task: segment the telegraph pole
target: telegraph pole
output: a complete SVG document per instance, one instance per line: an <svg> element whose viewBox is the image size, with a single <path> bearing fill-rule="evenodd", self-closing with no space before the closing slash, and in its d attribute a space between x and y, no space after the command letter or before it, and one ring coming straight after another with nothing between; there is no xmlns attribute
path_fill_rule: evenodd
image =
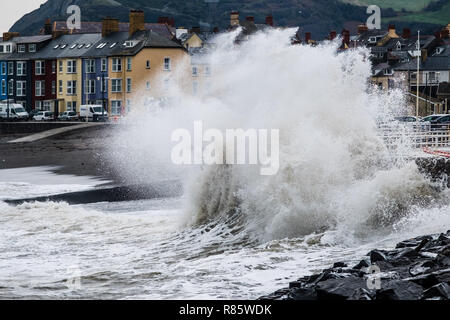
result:
<svg viewBox="0 0 450 320"><path fill-rule="evenodd" d="M417 68L416 87L416 117L420 116L419 115L419 85L420 73L419 75L420 67L420 57L421 53L420 48L420 30L418 30L418 34L417 51Z"/></svg>

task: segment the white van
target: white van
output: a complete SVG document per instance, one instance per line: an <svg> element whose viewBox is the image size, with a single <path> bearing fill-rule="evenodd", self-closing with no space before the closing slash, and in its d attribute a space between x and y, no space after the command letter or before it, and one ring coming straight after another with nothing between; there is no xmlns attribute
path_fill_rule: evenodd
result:
<svg viewBox="0 0 450 320"><path fill-rule="evenodd" d="M104 121L108 120L108 114L107 112L102 105L81 105L80 108L80 120L83 121Z"/></svg>
<svg viewBox="0 0 450 320"><path fill-rule="evenodd" d="M9 119L12 120L28 120L29 116L28 112L27 112L21 104L9 104ZM0 120L7 120L8 118L8 105L3 103L1 104L0 105Z"/></svg>

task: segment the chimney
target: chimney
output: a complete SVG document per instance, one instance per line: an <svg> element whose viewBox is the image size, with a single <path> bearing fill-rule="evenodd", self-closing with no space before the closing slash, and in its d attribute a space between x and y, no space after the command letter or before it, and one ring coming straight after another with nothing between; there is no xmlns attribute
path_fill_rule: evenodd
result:
<svg viewBox="0 0 450 320"><path fill-rule="evenodd" d="M102 37L105 37L114 32L119 32L119 21L120 20L107 17L102 20Z"/></svg>
<svg viewBox="0 0 450 320"><path fill-rule="evenodd" d="M388 34L390 38L398 38L400 37L396 34L396 30L395 25L389 25L388 30Z"/></svg>
<svg viewBox="0 0 450 320"><path fill-rule="evenodd" d="M403 29L402 38L407 39L409 39L411 36L411 30L409 28L405 28Z"/></svg>
<svg viewBox="0 0 450 320"><path fill-rule="evenodd" d="M360 24L359 26L358 24L358 35L362 34L368 31L368 27L364 24Z"/></svg>
<svg viewBox="0 0 450 320"><path fill-rule="evenodd" d="M434 33L434 35L437 40L441 40L441 32L438 31Z"/></svg>
<svg viewBox="0 0 450 320"><path fill-rule="evenodd" d="M135 32L140 31L145 31L145 19L144 12L141 10L132 10L130 11L129 20L129 34L130 36L134 34Z"/></svg>
<svg viewBox="0 0 450 320"><path fill-rule="evenodd" d="M349 46L350 44L350 34L349 30L344 29L342 32L342 36L343 40L342 39L343 45L345 45Z"/></svg>
<svg viewBox="0 0 450 320"><path fill-rule="evenodd" d="M190 31L191 33L195 33L200 34L201 32L201 28L197 26L193 26L195 27L192 27Z"/></svg>
<svg viewBox="0 0 450 320"><path fill-rule="evenodd" d="M254 22L255 21L253 16L247 16L246 19L247 21Z"/></svg>
<svg viewBox="0 0 450 320"><path fill-rule="evenodd" d="M159 17L157 21L157 23L162 24L166 24L172 27L176 26L175 25L175 20L174 18L164 17Z"/></svg>
<svg viewBox="0 0 450 320"><path fill-rule="evenodd" d="M310 32L306 32L305 35L305 43L308 44L310 43L311 38L311 34Z"/></svg>
<svg viewBox="0 0 450 320"><path fill-rule="evenodd" d="M421 58L423 64L427 59L428 57L428 51L426 49L422 49L421 52Z"/></svg>
<svg viewBox="0 0 450 320"><path fill-rule="evenodd" d="M330 33L329 38L329 40L334 40L336 38L337 34L338 33L334 30L333 29Z"/></svg>
<svg viewBox="0 0 450 320"><path fill-rule="evenodd" d="M44 28L44 34L47 35L52 35L52 23L50 19L51 18L47 18L45 21Z"/></svg>
<svg viewBox="0 0 450 320"><path fill-rule="evenodd" d="M446 39L449 38L449 32L450 34L449 30L445 29L441 31L441 37L442 39Z"/></svg>
<svg viewBox="0 0 450 320"><path fill-rule="evenodd" d="M14 38L14 37L18 37L20 34L17 32L6 32L4 33L3 34L3 41L8 41Z"/></svg>
<svg viewBox="0 0 450 320"><path fill-rule="evenodd" d="M273 27L274 26L274 22L273 17L272 15L268 15L267 17L266 15L265 24Z"/></svg>
<svg viewBox="0 0 450 320"><path fill-rule="evenodd" d="M231 27L238 26L239 26L239 12L237 11L232 11L230 14L230 25Z"/></svg>

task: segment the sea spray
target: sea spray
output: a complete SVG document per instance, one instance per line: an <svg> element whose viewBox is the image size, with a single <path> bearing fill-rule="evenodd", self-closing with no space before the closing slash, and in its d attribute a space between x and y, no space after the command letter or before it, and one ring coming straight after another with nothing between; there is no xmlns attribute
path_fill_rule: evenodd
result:
<svg viewBox="0 0 450 320"><path fill-rule="evenodd" d="M195 96L181 89L171 90L173 103L164 108L155 107L150 114L135 113L130 115L124 128L117 131L117 143L111 145L110 158L126 180L137 183L176 177L184 181L187 201L185 208L187 225L196 227L207 226L206 231L227 225L233 230L258 241L298 237L325 230L340 230L347 236L365 237L382 231L390 233L394 222L407 217L413 208L430 206L437 197L444 202L448 199L431 187L429 182L419 174L417 167L403 156L408 147L399 145L394 151L387 148L378 129L379 122L388 122L394 115L407 112L405 96L398 90L383 92L370 85L371 68L368 49L355 49L339 52L339 42L328 42L315 47L304 45L291 45L290 40L295 30L290 29L280 30L276 29L258 33L238 45L234 41L239 31L222 34L214 42L217 46L202 58L212 69L209 93ZM275 176L261 176L256 168L246 165L178 166L169 161L172 147L171 133L178 128L191 128L196 120L201 120L206 127L224 130L238 128L277 128L280 134L280 168Z"/></svg>

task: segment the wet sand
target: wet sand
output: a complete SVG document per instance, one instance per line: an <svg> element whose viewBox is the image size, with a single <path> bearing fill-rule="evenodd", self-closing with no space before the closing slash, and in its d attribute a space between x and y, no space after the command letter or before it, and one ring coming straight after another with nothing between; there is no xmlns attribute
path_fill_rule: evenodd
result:
<svg viewBox="0 0 450 320"><path fill-rule="evenodd" d="M80 129L54 136L34 142L22 143L6 143L9 141L29 135L30 134L4 134L0 135L0 169L4 169L39 166L56 166L54 173L66 174L94 176L119 183L120 182L107 160L105 153L105 146L112 142L112 132L116 126L114 125L106 125L104 126Z"/></svg>

